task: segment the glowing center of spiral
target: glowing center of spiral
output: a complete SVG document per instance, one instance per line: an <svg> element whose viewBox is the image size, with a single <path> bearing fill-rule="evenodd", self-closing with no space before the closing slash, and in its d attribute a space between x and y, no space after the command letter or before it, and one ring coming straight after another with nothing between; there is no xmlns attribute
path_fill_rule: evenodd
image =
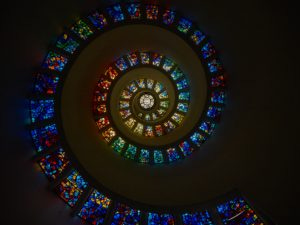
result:
<svg viewBox="0 0 300 225"><path fill-rule="evenodd" d="M148 94L143 94L140 98L140 102L139 100L141 108L146 110L151 109L154 105L155 104L155 100L153 96L153 95L146 93Z"/></svg>

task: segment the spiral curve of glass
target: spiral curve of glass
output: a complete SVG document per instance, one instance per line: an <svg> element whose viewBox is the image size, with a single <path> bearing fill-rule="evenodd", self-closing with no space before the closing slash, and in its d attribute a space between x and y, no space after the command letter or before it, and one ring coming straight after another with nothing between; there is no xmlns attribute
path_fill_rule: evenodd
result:
<svg viewBox="0 0 300 225"><path fill-rule="evenodd" d="M49 180L54 190L62 200L66 202L73 212L89 224L124 224L128 225L147 224L166 224L171 225L176 223L187 225L211 225L221 220L223 224L240 225L252 224L257 225L265 224L243 197L229 197L221 202L211 204L205 209L200 205L195 207L191 210L174 211L169 208L154 210L143 206L141 210L129 200L117 198L107 190L95 189L73 164L67 153L61 140L61 131L54 118L59 114L56 110L58 103L55 99L59 98L61 83L68 70L69 65L80 52L84 44L88 43L93 36L100 35L111 27L121 26L125 23L157 24L185 38L186 42L193 46L206 69L210 91L209 102L206 112L206 117L188 137L176 146L168 149L164 152L160 149L152 151L145 149L137 149L133 146L129 145L116 136L116 131L111 127L102 131L103 135L107 141L111 143L115 151L122 151L125 146L125 157L134 159L141 163L149 163L158 164L172 162L189 155L205 141L214 129L220 117L225 99L226 76L222 65L216 54L216 50L203 32L188 19L180 17L176 12L156 5L137 3L112 5L103 10L97 10L75 22L71 28L60 36L48 52L40 69L35 73L32 97L29 102L31 118L31 134L36 152L35 159L43 172ZM141 105L145 109L153 107L152 98L143 94L140 99ZM98 122L99 126L108 127L109 121L103 118ZM125 67L121 67L117 70L109 73L111 80ZM105 93L97 97L97 101L102 102L108 97ZM188 95L182 94L181 99L189 99ZM110 84L105 81L103 87Z"/></svg>

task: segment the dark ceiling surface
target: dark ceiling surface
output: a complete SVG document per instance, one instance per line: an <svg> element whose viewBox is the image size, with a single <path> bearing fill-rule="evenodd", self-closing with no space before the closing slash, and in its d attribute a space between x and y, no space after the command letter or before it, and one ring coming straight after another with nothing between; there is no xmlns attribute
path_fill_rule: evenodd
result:
<svg viewBox="0 0 300 225"><path fill-rule="evenodd" d="M282 2L266 1L167 1L193 20L212 38L230 75L228 103L222 121L210 144L212 151L210 157L214 158L216 153L232 169L228 175L220 178L220 184L233 181L241 191L278 224L291 224L297 213L296 192L299 188L297 169L298 156L297 129L298 89L299 77L294 69L296 59L292 56L298 46L293 44L290 30L296 29L296 16L287 17L295 11ZM100 1L56 1L11 1L1 6L1 44L2 69L1 96L2 101L1 116L1 164L2 180L1 184L2 194L2 211L1 220L14 224L50 225L71 224L81 224L80 220L69 216L69 210L62 201L47 189L48 182L30 159L34 154L26 124L28 124L27 97L34 68L39 66L46 52L48 44L80 15L100 6ZM214 171L224 169L216 162Z"/></svg>

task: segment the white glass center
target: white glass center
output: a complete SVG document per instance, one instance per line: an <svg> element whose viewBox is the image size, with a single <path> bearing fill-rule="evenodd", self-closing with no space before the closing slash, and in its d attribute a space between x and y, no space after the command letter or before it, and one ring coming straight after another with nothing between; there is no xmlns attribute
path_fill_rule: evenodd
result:
<svg viewBox="0 0 300 225"><path fill-rule="evenodd" d="M140 104L141 108L146 109L146 110L150 109L154 106L155 102L155 101L154 97L150 94L143 94L140 98Z"/></svg>

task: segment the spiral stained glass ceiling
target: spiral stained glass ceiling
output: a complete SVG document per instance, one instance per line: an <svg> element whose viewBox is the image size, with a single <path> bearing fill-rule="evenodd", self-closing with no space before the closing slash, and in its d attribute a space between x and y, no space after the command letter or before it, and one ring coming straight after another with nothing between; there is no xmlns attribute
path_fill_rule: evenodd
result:
<svg viewBox="0 0 300 225"><path fill-rule="evenodd" d="M174 11L156 5L137 3L116 4L102 10L97 10L78 20L58 38L46 55L39 71L35 74L32 97L30 101L31 123L31 134L36 152L35 158L41 169L49 180L54 191L73 211L73 215L77 215L89 224L182 224L186 225L203 224L265 224L265 222L244 197L239 193L205 204L195 204L191 207L157 207L129 199L98 184L85 173L66 141L61 114L62 103L61 98L65 83L70 71L83 51L92 41L114 29L133 24L140 24L161 27L182 39L194 52L204 69L205 75L200 86L193 78L202 74L188 73L185 65L179 63L171 56L153 49L128 51L116 56L99 74L91 100L90 113L98 132L95 136L108 147L111 154L115 154L122 160L153 166L160 164L166 165L188 158L194 151L201 148L203 144L213 133L221 116L226 96L226 77L224 69L210 40L193 22ZM196 95L201 89L204 95Z"/></svg>

